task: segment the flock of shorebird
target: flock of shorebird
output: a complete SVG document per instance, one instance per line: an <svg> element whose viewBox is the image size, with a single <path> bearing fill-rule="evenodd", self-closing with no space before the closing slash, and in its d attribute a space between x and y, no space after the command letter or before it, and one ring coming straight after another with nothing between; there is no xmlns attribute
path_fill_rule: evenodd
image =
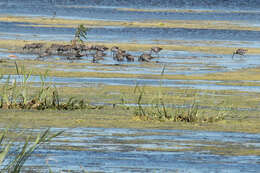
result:
<svg viewBox="0 0 260 173"><path fill-rule="evenodd" d="M34 43L30 44L26 44L23 48L24 51L28 51L32 52L37 53L39 54L38 59L43 58L49 56L57 55L60 56L65 56L67 60L80 60L82 56L92 57L92 62L95 63L99 62L100 60L104 60L104 57L108 54L104 53L110 48L104 46L98 45L89 45L79 44L73 45L53 44L47 48L43 51L41 50L45 47L43 43ZM151 48L149 53L143 53L139 56L136 56L132 55L125 50L122 49L116 46L113 46L110 50L113 58L115 61L122 62L122 61L133 62L136 60L143 62L149 62L153 59L159 57L159 53L162 49L163 48L157 47L153 47Z"/></svg>
<svg viewBox="0 0 260 173"><path fill-rule="evenodd" d="M99 62L100 60L104 60L104 57L108 54L104 53L110 48L104 46L98 45L91 45L77 44L73 45L53 44L49 47L45 49L44 48L44 51L41 50L45 47L43 43L34 43L30 44L26 44L23 48L23 50L24 50L32 52L37 53L39 54L38 59L43 58L49 56L57 55L60 56L65 56L67 60L80 60L82 56L92 57L92 62L95 63ZM113 46L110 50L112 55L111 55L115 61L122 62L122 61L133 62L137 59L138 61L143 62L149 62L153 59L155 58L159 58L159 52L163 49L160 47L153 47L151 48L149 53L143 53L139 56L134 56L129 53L127 53L127 51L120 48L116 46ZM232 59L233 59L235 54L239 55L244 56L248 50L246 49L240 48L233 52Z"/></svg>

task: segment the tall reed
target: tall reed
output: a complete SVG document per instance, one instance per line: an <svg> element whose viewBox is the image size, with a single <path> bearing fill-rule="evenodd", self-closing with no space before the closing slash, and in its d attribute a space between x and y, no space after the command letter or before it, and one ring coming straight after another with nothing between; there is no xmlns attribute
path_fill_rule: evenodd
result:
<svg viewBox="0 0 260 173"><path fill-rule="evenodd" d="M32 140L32 136L28 136L25 141L23 145L19 148L14 151L18 151L14 153L9 152L12 146L13 148L13 142L7 141L6 138L7 130L1 133L0 138L0 147L1 145L0 160L1 172L18 173L20 172L25 163L28 159L39 146L46 143L51 142L52 139L62 134L65 131L56 132L58 133L51 134L49 127L48 129L44 131L45 132L39 134L33 142L29 142ZM15 154L15 156L13 157L9 157L10 154Z"/></svg>
<svg viewBox="0 0 260 173"><path fill-rule="evenodd" d="M31 88L29 81L31 77L32 71L27 71L24 66L19 67L15 61L15 64L17 75L10 83L11 79L10 74L7 78L6 81L3 85L0 95L1 100L0 104L0 108L9 109L32 109L43 110L47 109L68 110L84 109L88 108L93 109L99 108L98 109L102 108L102 106L94 106L87 104L84 99L79 100L73 97L69 98L67 102L64 102L65 98L61 99L58 90L55 86L47 85L46 80L48 76L48 71L40 75L40 88L35 90L38 92L34 93L30 92ZM4 76L0 76L2 80Z"/></svg>

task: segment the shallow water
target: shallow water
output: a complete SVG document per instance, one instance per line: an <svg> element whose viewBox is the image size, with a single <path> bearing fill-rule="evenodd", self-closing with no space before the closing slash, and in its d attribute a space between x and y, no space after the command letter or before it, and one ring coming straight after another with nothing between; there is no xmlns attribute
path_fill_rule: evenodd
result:
<svg viewBox="0 0 260 173"><path fill-rule="evenodd" d="M135 85L144 86L158 86L183 88L192 89L218 90L234 90L239 91L256 92L260 92L260 86L249 86L229 85L221 84L225 81L203 80L186 80L154 79L131 78L104 78L82 77L73 78L65 77L47 77L45 81L54 84L55 86L62 87L66 86L71 87L87 87L96 86L101 84L104 85L114 85L118 86L120 85L137 86ZM22 76L14 75L10 75L10 81L15 81L20 82L24 79ZM34 82L38 83L42 81L39 76L32 76L27 82ZM4 75L0 82L5 83L8 76ZM38 84L34 85L38 87ZM260 81L253 81L256 82L260 82ZM251 80L247 82L252 82ZM246 82L248 81L243 81Z"/></svg>
<svg viewBox="0 0 260 173"><path fill-rule="evenodd" d="M112 27L106 26L108 27L103 27L91 28L88 32L88 41L112 42L133 43L140 43L161 44L161 40L167 40L172 41L176 40L197 41L231 41L230 43L232 46L232 42L244 42L240 45L249 46L249 48L251 44L258 46L260 45L259 31L226 30L206 29L199 29L177 28L146 28ZM13 39L36 40L51 40L70 41L73 37L75 30L74 28L50 27L35 27L26 25L23 23L18 23L0 22L0 39ZM214 43L210 45L214 47Z"/></svg>
<svg viewBox="0 0 260 173"><path fill-rule="evenodd" d="M191 75L206 74L211 73L232 71L242 69L248 68L252 68L260 66L260 60L259 55L250 55L242 56L236 55L233 60L231 55L216 55L212 54L191 52L183 51L172 51L164 50L159 54L159 58L152 60L153 62L152 69L148 64L144 65L140 62L137 61L137 57L141 55L142 52L137 52L129 51L129 53L135 56L135 62L118 62L113 60L111 56L111 52L107 51L107 55L103 61L99 61L100 64L104 64L104 66L86 66L82 65L76 66L70 66L69 61L62 57L57 56L53 57L48 57L43 61L53 62L57 62L61 61L69 63L67 65L59 66L51 65L52 70L62 71L69 72L97 72L112 73L135 74L161 74L163 67L165 66L164 74L171 75ZM39 56L36 54L24 54L16 53L0 52L0 58L5 59L34 60ZM78 60L73 62L86 63L92 63L92 56L90 55L86 57L82 57L82 60ZM50 66L46 65L35 65L36 68L48 69ZM10 55L14 55L18 58L9 58ZM159 63L154 63L157 61Z"/></svg>
<svg viewBox="0 0 260 173"><path fill-rule="evenodd" d="M37 0L38 4L34 1L30 0L23 1L11 0L0 3L1 14L52 17L54 10L57 14L57 17L73 19L79 17L82 19L91 19L96 20L103 19L113 21L120 20L141 21L149 19L154 20L160 19L195 20L221 20L237 22L238 24L247 23L255 25L259 24L259 15L260 11L256 8L259 4L252 0L246 4L241 1L212 1L206 0L198 2L199 1L166 1L160 4L158 0L147 0L143 1L135 0L129 0L124 2L112 1L109 3L105 1L75 1L55 0L49 1ZM181 45L196 46L212 46L212 50L216 46L234 47L234 51L237 46L254 47L259 47L260 44L259 31L224 30L208 29L163 28L134 28L106 26L108 27L91 28L88 34L89 41L117 42L163 44L180 44L173 42L177 40L182 41ZM165 74L170 74L192 75L223 72L255 67L260 65L259 55L248 55L244 57L236 56L233 60L230 55L216 55L208 53L199 53L183 51L163 50L160 54L160 58L155 60L160 62L153 68L141 66L140 62L129 63L125 62L120 63L113 61L109 51L104 61L99 63L111 66L102 68L82 67L70 68L54 67L55 70L63 70L69 72L96 72L115 73L138 74L160 74L163 66L167 64ZM39 27L33 27L21 22L0 22L0 38L5 39L48 40L64 40L68 41L72 39L75 29L71 28ZM142 85L160 86L160 80L137 79L133 78L128 79L120 78L115 79L81 78L55 78L56 85L63 84L78 87L96 84L123 85L135 85L137 81ZM252 91L259 91L259 86L239 86L219 85L218 83L224 81L215 81L211 82L207 81L188 81L169 80L163 81L165 86L204 89ZM188 9L197 10L196 12L164 12L156 10L170 10L168 9L190 10ZM35 59L37 55L14 54L20 59ZM138 11L127 11L127 8L146 9L154 10L150 12ZM60 58L62 61L69 62L60 57L50 57L46 61L60 61L55 58ZM84 57L80 62L91 62L92 56ZM142 52L129 52L137 58ZM9 53L0 53L0 57L8 57ZM116 64L125 65L124 67L120 66L112 66ZM36 78L36 82L40 80Z"/></svg>
<svg viewBox="0 0 260 173"><path fill-rule="evenodd" d="M54 171L68 170L75 171L85 170L89 172L182 172L192 172L196 173L200 172L226 172L230 173L245 172L256 172L260 169L259 156L250 155L246 156L233 156L228 154L222 155L203 149L203 146L219 147L238 146L245 149L252 148L259 150L260 134L217 132L191 131L187 130L157 130L153 129L145 130L138 129L86 128L62 129L53 128L52 131L55 132L65 130L64 134L54 139L50 144L40 148L35 153L38 157L33 156L26 164L32 166L43 166L40 170L44 172L47 168L46 161L48 161L48 166ZM37 133L42 130L36 129L24 131L30 134L32 132ZM75 148L75 151L70 150L69 148L65 149L67 147ZM184 150L191 148L191 151ZM197 150L200 146L202 149Z"/></svg>
<svg viewBox="0 0 260 173"><path fill-rule="evenodd" d="M41 16L52 17L55 11L58 18L68 18L73 19L77 18L90 20L129 21L160 20L206 20L235 21L238 25L251 26L256 26L260 24L260 17L258 8L259 4L252 0L246 4L241 1L215 1L205 0L201 2L195 1L165 1L161 3L157 0L147 0L143 1L137 0L129 0L124 2L112 1L108 3L104 1L77 1L55 0L49 1L39 0L35 1L29 0L24 1L14 0L6 0L0 4L0 14L10 15ZM145 28L111 27L106 27L94 28L89 30L88 41L123 42L128 42L161 44L161 42L156 40L196 40L227 41L234 41L243 42L247 41L250 43L237 45L249 47L252 45L260 46L259 31L222 30L209 29L159 28ZM0 38L5 39L45 40L71 40L75 31L73 28L35 27L27 26L22 23L16 23L0 22ZM217 10L217 12L173 12L159 12L125 11L117 8L140 8L156 10L179 9L212 10ZM242 10L240 13L238 10Z"/></svg>
<svg viewBox="0 0 260 173"><path fill-rule="evenodd" d="M36 172L48 172L48 166L54 171L70 170L81 173L83 169L89 172L188 172L196 173L225 172L229 173L246 172L258 172L260 168L260 157L254 155L242 156L222 155L203 148L209 146L222 148L234 146L243 149L260 149L260 138L259 134L173 130L160 130L85 128L65 129L58 129L52 128L52 131L66 130L66 132L49 145L45 145L35 152L32 158L26 162L27 166L33 167ZM54 11L57 18L118 21L172 20L215 20L235 22L239 25L260 27L260 3L256 0L199 0L128 0L124 1L112 0L22 0L0 0L0 15L30 16L53 17ZM213 46L235 47L260 47L259 31L223 30L208 29L162 28L132 28L107 26L90 29L88 35L88 41L115 42L158 44L177 44L191 46ZM118 62L113 61L109 52L104 61L99 62L105 66L79 67L67 68L67 66L53 67L57 70L87 72L91 71L96 72L136 74L160 74L163 66L167 65L164 74L177 74L194 75L229 71L260 66L260 60L259 55L248 55L244 57L236 56L233 60L230 55L219 55L181 51L169 51L163 50L160 54L159 63L151 67L143 66L139 62L129 63L124 62L117 66ZM214 90L231 90L260 92L260 86L237 86L225 85L223 81L189 80L170 80L126 78L81 78L53 77L47 78L46 82L53 82L57 86L86 87L101 85L142 85L161 86ZM72 39L75 29L71 28L39 27L33 27L26 23L18 22L0 22L0 39L47 40L57 40L68 41ZM12 53L20 59L35 59L37 55L20 54ZM170 12L159 10L173 10L171 9L186 10L198 10L195 12ZM60 57L50 57L45 61L63 61L68 62ZM156 10L152 12L138 11L129 11L125 8ZM6 59L11 54L0 50L0 58ZM30 82L40 82L39 76L32 76ZM43 129L34 129L26 132L30 134L39 132ZM91 62L91 57L84 57L80 62ZM20 81L21 77L13 75L10 80L16 79ZM129 52L137 57L143 52ZM38 65L39 68L48 68L43 65ZM75 151L71 149L63 149L71 146ZM5 82L6 76L0 82Z"/></svg>
<svg viewBox="0 0 260 173"><path fill-rule="evenodd" d="M11 5L19 4L23 4L27 5L36 6L36 2L40 5L48 4L48 6L52 6L53 4L64 5L69 5L76 4L82 6L86 5L90 6L107 7L120 7L124 6L133 7L139 7L156 8L154 7L163 8L177 7L180 8L197 8L202 7L210 9L212 8L221 9L217 7L220 7L226 9L246 10L246 9L250 10L257 9L260 5L258 2L259 1L251 0L246 1L249 3L244 3L244 1L240 0L232 0L228 1L224 0L205 0L201 1L193 0L188 1L178 0L166 0L162 4L160 0L127 0L123 2L115 0L110 0L112 1L108 2L105 0L98 0L100 1L92 0L87 1L83 0L25 0L21 1L15 0L4 0L0 3L3 4L13 4Z"/></svg>
<svg viewBox="0 0 260 173"><path fill-rule="evenodd" d="M251 0L246 4L242 0L236 1L235 0L229 1L208 0L198 1L194 0L190 1L167 0L162 3L160 0L135 0L119 1L113 0L108 2L104 0L95 1L95 0L86 1L82 0L73 1L61 0L27 0L23 1L15 0L5 0L0 3L0 9L2 13L6 14L25 15L52 16L54 11L55 11L58 17L91 19L120 20L154 20L161 19L194 20L242 20L259 22L259 10L260 6L257 1ZM145 12L135 12L118 10L118 8L157 9L163 10L182 9L213 10L217 10L220 12L210 13L197 13L193 14L189 13L155 12L157 13ZM244 11L243 15L236 13L226 13L233 10L242 10Z"/></svg>

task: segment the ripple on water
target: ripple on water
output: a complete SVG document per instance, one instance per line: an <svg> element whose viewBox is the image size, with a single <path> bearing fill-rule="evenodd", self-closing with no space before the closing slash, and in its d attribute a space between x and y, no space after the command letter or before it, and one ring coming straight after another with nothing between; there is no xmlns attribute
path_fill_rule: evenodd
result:
<svg viewBox="0 0 260 173"><path fill-rule="evenodd" d="M96 1L85 1L81 0L77 1L58 1L26 0L21 1L17 0L8 0L0 4L0 10L3 14L22 15L34 15L52 17L54 12L56 12L56 16L61 17L75 19L92 19L115 20L156 20L160 19L171 20L233 20L240 21L242 20L259 21L259 5L258 1L251 1L247 3L241 0L220 1L216 0L205 0L201 1L193 0L188 1L168 0L163 3L159 0L145 0L141 1L139 0L117 1L113 0L108 2L104 0ZM117 8L125 9L128 8L140 9L161 10L153 12L121 10ZM173 12L161 11L164 10L174 10L172 9L185 10L188 12ZM192 9L198 12L193 13L186 9ZM242 15L237 11L243 11Z"/></svg>
<svg viewBox="0 0 260 173"><path fill-rule="evenodd" d="M107 52L108 56L106 56L104 61L99 62L105 66L72 66L68 65L60 66L55 66L51 68L54 70L60 71L75 72L97 72L114 73L137 74L161 74L164 65L166 66L164 73L170 75L174 74L181 75L204 74L220 72L232 71L241 69L246 68L252 68L260 66L260 60L257 55L247 55L242 57L238 55L233 59L230 57L233 55L219 55L217 56L213 54L201 53L190 52L182 51L174 51L164 50L160 53L160 57L153 61L159 61L159 63L153 63L153 68L147 65L142 65L143 63L138 62L137 57L143 52L136 52L128 51L136 57L136 61L131 63L127 62L117 62L113 60L110 56L110 52ZM14 59L20 59L18 60L27 59L32 60L37 58L38 55L25 54L2 52L0 52L0 57L4 58L8 58L11 54L16 56L18 58L11 58ZM64 57L54 56L52 57L46 57L43 61L52 62L56 62L60 61L65 62L70 62L64 59ZM83 59L75 62L82 63L90 63L93 57L89 56L87 57L83 57ZM48 68L47 64L46 66L40 68ZM37 65L34 67L38 67L41 65Z"/></svg>
<svg viewBox="0 0 260 173"><path fill-rule="evenodd" d="M109 172L116 172L121 171L134 172L138 169L138 172L150 171L163 172L171 172L177 170L181 172L225 172L227 169L229 173L244 172L250 171L255 172L260 169L259 160L259 156L235 156L211 154L201 151L180 151L176 152L167 149L184 149L175 147L179 145L184 146L192 146L195 140L195 145L210 143L213 147L215 142L217 147L218 144L228 145L232 142L232 144L243 144L252 141L260 141L260 135L258 134L219 132L191 131L187 130L157 130L151 129L147 130L135 129L95 128L79 128L69 129L53 128L52 131L58 131L65 130L64 136L62 135L56 138L54 142L48 147L41 148L35 153L43 156L31 159L25 164L29 165L46 166L42 160L49 160L48 165L53 170L67 169L72 170L79 170L83 167L88 171L100 171L105 170ZM74 147L75 151L68 149L57 149L62 146L70 146ZM40 132L37 129L31 131ZM82 152L80 148L84 149ZM148 149L153 149L152 151Z"/></svg>
<svg viewBox="0 0 260 173"><path fill-rule="evenodd" d="M260 86L246 86L226 85L218 84L219 82L221 83L224 81L218 81L196 80L191 80L194 82L198 82L196 83L188 83L191 81L187 80L174 80L162 79L164 80L158 79L151 79L129 78L88 78L80 77L82 78L76 77L78 78L58 77L47 77L45 81L46 82L54 83L57 87L62 87L66 86L73 87L87 87L99 84L110 85L123 85L134 86L138 85L149 86L161 86L168 87L191 88L195 89L218 90L232 90L252 92L260 92ZM41 81L39 76L31 76L31 79L27 80L30 82L35 82L37 83ZM22 76L15 75L11 75L10 77L13 81L15 78L17 82L21 82L22 80ZM0 82L4 83L8 77L7 75L4 75ZM38 86L37 84L34 86Z"/></svg>
<svg viewBox="0 0 260 173"><path fill-rule="evenodd" d="M97 27L93 28L88 31L88 41L98 42L123 42L132 43L130 42L139 43L152 43L157 40L156 44L160 44L160 40L164 40L173 41L177 40L194 41L224 41L243 42L243 45L248 45L255 44L259 45L260 39L258 36L260 32L259 31L241 30L229 30L221 29L223 30L211 29L202 29L180 28L157 28L141 27L137 28L133 27L116 27L106 26L104 27ZM37 27L16 23L4 22L0 22L0 38L5 39L16 39L33 40L37 39L42 40L53 40L70 41L73 37L75 30L74 28L56 27Z"/></svg>

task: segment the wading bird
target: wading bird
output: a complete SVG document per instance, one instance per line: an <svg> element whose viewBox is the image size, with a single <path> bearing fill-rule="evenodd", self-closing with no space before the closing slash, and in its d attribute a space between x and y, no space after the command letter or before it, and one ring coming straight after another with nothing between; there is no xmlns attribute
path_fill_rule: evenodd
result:
<svg viewBox="0 0 260 173"><path fill-rule="evenodd" d="M94 47L93 45L91 49L93 50L100 51L104 52L104 51L108 50L108 48L104 46L100 45L94 45Z"/></svg>
<svg viewBox="0 0 260 173"><path fill-rule="evenodd" d="M118 52L119 48L120 47L114 46L110 49L111 51L113 59L115 57L115 53Z"/></svg>
<svg viewBox="0 0 260 173"><path fill-rule="evenodd" d="M115 55L114 59L117 61L121 61L119 62L124 61L124 54L117 52Z"/></svg>
<svg viewBox="0 0 260 173"><path fill-rule="evenodd" d="M42 43L33 43L31 44L25 44L23 48L23 50L25 50L29 51L33 50L33 51L37 49L38 51L42 50L40 49L43 48L44 44Z"/></svg>
<svg viewBox="0 0 260 173"><path fill-rule="evenodd" d="M138 59L138 61L145 62L150 62L150 60L154 58L151 54L143 53Z"/></svg>
<svg viewBox="0 0 260 173"><path fill-rule="evenodd" d="M158 47L153 47L152 46L150 54L151 53L153 52L158 55L156 56L159 57L159 52L164 48Z"/></svg>
<svg viewBox="0 0 260 173"><path fill-rule="evenodd" d="M92 63L98 63L99 60L104 60L104 58L103 57L96 54L93 56Z"/></svg>
<svg viewBox="0 0 260 173"><path fill-rule="evenodd" d="M234 56L236 54L243 56L245 55L245 53L249 50L246 49L241 48L237 49L234 53L233 51L232 60Z"/></svg>
<svg viewBox="0 0 260 173"><path fill-rule="evenodd" d="M128 53L124 55L126 56L125 57L128 62L134 62L134 56Z"/></svg>
<svg viewBox="0 0 260 173"><path fill-rule="evenodd" d="M103 51L99 50L97 50L95 54L93 56L92 62L95 63L96 63L100 60L104 60L103 56L107 56L106 55Z"/></svg>

